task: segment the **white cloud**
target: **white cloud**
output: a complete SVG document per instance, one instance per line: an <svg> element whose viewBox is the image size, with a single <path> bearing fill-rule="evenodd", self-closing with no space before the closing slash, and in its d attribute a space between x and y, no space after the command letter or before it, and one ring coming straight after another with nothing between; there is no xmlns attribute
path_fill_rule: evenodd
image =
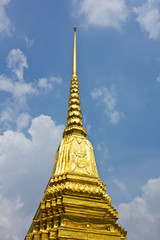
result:
<svg viewBox="0 0 160 240"><path fill-rule="evenodd" d="M17 76L10 75L12 76L0 75L0 90L10 94L6 94L6 99L7 99L3 105L3 109L1 112L0 118L1 128L3 122L3 128L8 129L12 123L16 124L17 130L19 131L26 127L28 123L29 119L29 115L25 112L27 107L28 97L35 95L42 94L44 89L49 90L53 88L55 83L61 83L62 81L61 77L51 76L48 78L42 78L32 83L26 83L24 79L24 68L28 68L27 59L23 52L19 49L13 49L9 52L7 60L7 65L10 70Z"/></svg>
<svg viewBox="0 0 160 240"><path fill-rule="evenodd" d="M156 78L157 82L160 82L160 76Z"/></svg>
<svg viewBox="0 0 160 240"><path fill-rule="evenodd" d="M146 31L149 35L149 38L154 40L159 38L160 36L160 14L159 9L160 1L158 0L147 0L146 3L145 3L139 7L135 7L134 10L134 12L138 15L136 19L140 25L142 29L142 30Z"/></svg>
<svg viewBox="0 0 160 240"><path fill-rule="evenodd" d="M28 47L30 47L34 44L34 40L29 38L26 36L24 36L25 43L26 43Z"/></svg>
<svg viewBox="0 0 160 240"><path fill-rule="evenodd" d="M27 127L31 118L31 116L27 113L21 113L18 117L16 121L17 129L17 131L20 131Z"/></svg>
<svg viewBox="0 0 160 240"><path fill-rule="evenodd" d="M28 68L27 59L26 57L20 49L12 49L9 53L7 60L8 66L12 71L12 72L16 74L18 80L22 81L23 79L23 73L25 68Z"/></svg>
<svg viewBox="0 0 160 240"><path fill-rule="evenodd" d="M110 121L114 124L118 123L121 119L123 116L122 112L118 112L117 110L111 111L108 112L108 110L104 111L106 112L106 116L107 114L110 118Z"/></svg>
<svg viewBox="0 0 160 240"><path fill-rule="evenodd" d="M89 124L87 124L86 129L89 134L91 127L91 125Z"/></svg>
<svg viewBox="0 0 160 240"><path fill-rule="evenodd" d="M20 198L19 196L14 199L10 199L6 197L2 194L0 194L0 203L1 201L0 208L0 233L1 239L6 240L21 240L24 232L31 219L31 217L29 216L25 216L24 212L23 211L23 203Z"/></svg>
<svg viewBox="0 0 160 240"><path fill-rule="evenodd" d="M53 88L55 82L56 83L62 83L62 79L59 77L51 76L48 78L40 78L38 82L38 87L43 89L50 90Z"/></svg>
<svg viewBox="0 0 160 240"><path fill-rule="evenodd" d="M96 151L102 152L102 154L103 158L107 158L108 157L108 153L109 151L107 147L103 146L103 144L101 145L102 144L97 144L96 149L98 150Z"/></svg>
<svg viewBox="0 0 160 240"><path fill-rule="evenodd" d="M102 151L102 146L99 144L97 144L97 147L96 147L98 151Z"/></svg>
<svg viewBox="0 0 160 240"><path fill-rule="evenodd" d="M1 188L0 203L0 236L3 236L3 240L19 240L23 239L31 223L31 217L33 217L37 208L50 175L51 177L54 161L55 153L61 140L64 127L63 125L58 125L49 116L41 115L32 120L31 126L28 130L29 137L27 137L22 133L9 130L0 135L0 182Z"/></svg>
<svg viewBox="0 0 160 240"><path fill-rule="evenodd" d="M64 126L60 125L57 126L55 122L48 116L44 115L40 115L39 117L32 119L32 123L28 131L31 137L27 138L24 134L10 130L5 131L0 137L0 165L8 166L9 164L8 171L13 171L8 173L5 177L10 179L11 175L14 175L22 169L24 168L28 169L28 164L33 163L37 164L38 162L41 163L41 161L47 161L51 158L57 147L60 142L61 136ZM1 181L5 182L4 181L3 176L3 171L1 167ZM47 160L46 157L50 157ZM39 150L43 149L43 151Z"/></svg>
<svg viewBox="0 0 160 240"><path fill-rule="evenodd" d="M38 81L34 81L34 83L26 83L23 76L24 68L28 68L26 56L19 50L10 51L8 58L8 66L17 76L0 75L0 91L5 92L5 104L3 101L3 110L0 117L1 129L14 129L9 124L10 122L14 123L16 127L16 131L10 130L5 130L1 136L0 134L0 187L1 191L0 198L0 237L4 240L19 240L23 239L28 229L36 210L34 209L38 206L37 199L40 201L42 192L45 188L48 178L51 174L53 166L55 153L60 142L64 125L58 125L48 116L42 115L31 120L31 116L24 110L27 106L28 96L39 93L40 95L42 92L38 85ZM20 131L27 127L31 121L31 125L27 132L27 136L20 132ZM61 82L62 80L58 78L57 79L52 76L50 79L50 83Z"/></svg>
<svg viewBox="0 0 160 240"><path fill-rule="evenodd" d="M83 23L88 26L91 25L91 26L106 27L112 27L116 29L120 29L122 25L126 20L128 16L128 10L124 0L111 0L113 1L107 0L100 0L102 1L96 0L87 0L77 1L73 0L73 15L75 12L75 16L81 16L83 19Z"/></svg>
<svg viewBox="0 0 160 240"><path fill-rule="evenodd" d="M142 239L149 240L151 239L156 240L159 238L160 234L160 210L159 206L160 198L160 178L156 178L154 179L149 179L147 183L142 188L142 193L141 197L137 197L133 199L134 200L129 203L121 203L118 208L119 212L120 221L123 227L125 227L128 232L128 239L133 240L137 240Z"/></svg>
<svg viewBox="0 0 160 240"><path fill-rule="evenodd" d="M5 122L12 119L12 117L11 117L13 113L13 109L11 107L7 107L1 114L0 119L1 124L3 122Z"/></svg>
<svg viewBox="0 0 160 240"><path fill-rule="evenodd" d="M12 93L13 93L14 90L12 89L14 88L13 85L12 81L10 79L3 75L0 75L0 90L2 91L6 91Z"/></svg>
<svg viewBox="0 0 160 240"><path fill-rule="evenodd" d="M117 101L117 94L114 86L113 86L109 89L105 87L101 87L94 89L91 93L92 98L97 99L99 99L100 102L104 103L105 106L104 111L107 116L112 124L117 124L121 119L124 116L122 112L120 112L115 109Z"/></svg>
<svg viewBox="0 0 160 240"><path fill-rule="evenodd" d="M113 172L114 168L111 164L107 169L108 172L111 173Z"/></svg>
<svg viewBox="0 0 160 240"><path fill-rule="evenodd" d="M25 95L30 94L36 93L37 91L32 85L31 83L20 82L18 81L13 81L12 78L9 78L3 75L0 75L0 91L5 91L11 93L12 93L14 98L23 98Z"/></svg>
<svg viewBox="0 0 160 240"><path fill-rule="evenodd" d="M122 191L126 191L126 187L125 183L121 182L120 180L114 179L113 183L114 181L114 185L115 183L117 187Z"/></svg>
<svg viewBox="0 0 160 240"><path fill-rule="evenodd" d="M9 4L10 0L0 0L0 33L3 34L10 34L13 29L13 27L10 21L10 20L6 14L5 10L5 6Z"/></svg>
<svg viewBox="0 0 160 240"><path fill-rule="evenodd" d="M27 103L27 100L28 96L35 94L37 94L37 89L33 87L34 86L30 83L25 83L23 80L22 82L13 80L12 78L9 78L3 75L0 75L0 91L4 91L11 94L8 98L8 99L4 105L5 108L4 109L1 113L0 118L0 122L6 125L7 126L9 126L8 123L18 121L17 119L19 115L22 110L24 111ZM25 123L22 123L21 121L21 125Z"/></svg>

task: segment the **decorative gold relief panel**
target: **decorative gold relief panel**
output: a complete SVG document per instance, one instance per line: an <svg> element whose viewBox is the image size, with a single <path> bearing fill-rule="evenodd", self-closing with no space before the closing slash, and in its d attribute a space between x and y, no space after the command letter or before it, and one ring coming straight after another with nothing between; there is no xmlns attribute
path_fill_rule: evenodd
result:
<svg viewBox="0 0 160 240"><path fill-rule="evenodd" d="M56 155L55 164L53 172L53 175L57 175L69 173L71 174L82 175L88 175L91 177L98 177L99 179L94 156L93 148L91 144L85 137L76 135L71 135L64 138L63 139L60 145Z"/></svg>

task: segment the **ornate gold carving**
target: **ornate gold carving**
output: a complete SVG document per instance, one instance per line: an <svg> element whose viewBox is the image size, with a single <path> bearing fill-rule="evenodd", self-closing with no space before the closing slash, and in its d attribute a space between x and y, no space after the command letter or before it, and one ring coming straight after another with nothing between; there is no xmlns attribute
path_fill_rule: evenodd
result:
<svg viewBox="0 0 160 240"><path fill-rule="evenodd" d="M94 156L93 148L91 144L85 137L76 135L71 135L64 138L63 138L57 152L56 157L53 173L54 176L60 175L68 173L76 174L81 175L88 175L92 177L96 177L99 179L97 171L97 169Z"/></svg>
<svg viewBox="0 0 160 240"><path fill-rule="evenodd" d="M87 183L76 182L66 181L68 182L57 184L52 185L54 186L48 186L48 188L47 188L43 199L44 199L56 196L58 194L69 193L67 192L74 194L80 193L84 194L88 196L89 195L94 196L101 197L106 200L110 205L111 201L111 200L108 194L104 191L102 187L98 185L87 184ZM57 200L59 204L60 206L60 200ZM53 202L52 201L52 206L54 206Z"/></svg>

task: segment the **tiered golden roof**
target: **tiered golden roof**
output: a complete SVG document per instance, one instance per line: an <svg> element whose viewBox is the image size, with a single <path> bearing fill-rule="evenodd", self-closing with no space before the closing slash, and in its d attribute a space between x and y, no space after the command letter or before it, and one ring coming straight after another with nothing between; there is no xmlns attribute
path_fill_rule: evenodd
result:
<svg viewBox="0 0 160 240"><path fill-rule="evenodd" d="M79 88L76 69L76 27L74 27L73 67L73 72L71 80L67 124L63 134L63 138L56 154L53 173L45 190L43 198L36 213L30 228L24 240L97 240L126 240L126 236L127 232L117 223L118 213L115 208L111 204L111 200L109 196L106 192L106 188L99 178L95 161L93 147L86 137L87 133L83 126L81 110L80 105Z"/></svg>

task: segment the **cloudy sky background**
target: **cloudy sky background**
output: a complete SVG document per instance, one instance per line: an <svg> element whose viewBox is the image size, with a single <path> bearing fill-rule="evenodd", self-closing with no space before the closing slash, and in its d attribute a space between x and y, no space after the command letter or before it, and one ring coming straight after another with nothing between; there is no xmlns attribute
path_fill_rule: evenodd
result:
<svg viewBox="0 0 160 240"><path fill-rule="evenodd" d="M52 172L55 153L62 138L62 133L66 123L69 91L69 87L72 71L73 25L77 25L77 69L80 88L81 106L84 125L88 131L88 138L93 145L99 174L101 179L106 185L114 206L118 209L120 218L119 222L128 232L128 240L158 240L160 233L160 129L159 125L160 121L160 0L111 0L77 0L44 1L0 0L0 158L0 239L7 240L20 240L24 238L41 199L46 185Z"/></svg>

